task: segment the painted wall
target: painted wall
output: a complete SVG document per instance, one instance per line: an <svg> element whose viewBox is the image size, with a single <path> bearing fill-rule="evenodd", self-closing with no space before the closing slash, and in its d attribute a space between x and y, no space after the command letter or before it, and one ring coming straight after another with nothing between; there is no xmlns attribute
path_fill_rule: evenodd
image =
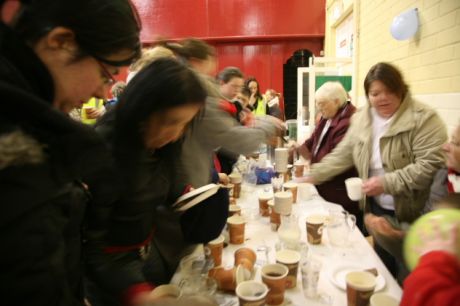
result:
<svg viewBox="0 0 460 306"><path fill-rule="evenodd" d="M283 87L282 74L283 64L296 50L305 48L311 50L314 54L319 54L323 47L325 6L325 0L233 0L229 1L221 0L132 0L139 11L143 26L141 37L144 43L149 44L162 37L173 39L179 39L187 37L195 37L203 39L216 47L218 56L218 70L228 66L236 66L242 69L245 74L255 76L260 82L262 91L270 87L281 92Z"/></svg>
<svg viewBox="0 0 460 306"><path fill-rule="evenodd" d="M358 67L356 77L359 100L358 104L365 103L363 85L363 81L368 70L373 64L382 61L388 61L398 66L402 71L413 95L435 108L444 120L450 132L460 118L460 0L355 0L354 10L359 12L358 25L358 46L356 59ZM419 31L415 37L404 41L398 41L392 38L389 30L393 18L404 11L414 7L418 8L420 24ZM344 0L328 0L327 6L331 8L334 2L340 2ZM329 45L325 52L330 52ZM328 9L328 15L332 13ZM329 28L326 35L330 33Z"/></svg>

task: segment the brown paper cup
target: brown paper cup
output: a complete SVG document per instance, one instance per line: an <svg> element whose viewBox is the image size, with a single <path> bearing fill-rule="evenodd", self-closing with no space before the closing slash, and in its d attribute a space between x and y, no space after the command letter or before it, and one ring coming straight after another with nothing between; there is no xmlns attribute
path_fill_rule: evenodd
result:
<svg viewBox="0 0 460 306"><path fill-rule="evenodd" d="M304 171L305 165L303 164L294 164L294 177L302 177L304 173Z"/></svg>
<svg viewBox="0 0 460 306"><path fill-rule="evenodd" d="M289 182L284 184L283 183L283 187L285 191L290 191L292 194L293 203L296 203L297 201L297 195L298 185L297 183Z"/></svg>
<svg viewBox="0 0 460 306"><path fill-rule="evenodd" d="M233 190L233 197L235 198L239 198L240 196L241 189L242 177L239 173L231 173L229 176L230 182L234 185Z"/></svg>
<svg viewBox="0 0 460 306"><path fill-rule="evenodd" d="M371 297L374 291L376 284L376 277L369 272L361 271L357 271L355 272L349 272L346 276L346 282L347 300L348 306L368 306Z"/></svg>
<svg viewBox="0 0 460 306"><path fill-rule="evenodd" d="M235 216L236 215L240 216L241 214L241 207L238 205L230 205L229 208L229 217Z"/></svg>
<svg viewBox="0 0 460 306"><path fill-rule="evenodd" d="M256 281L244 281L237 286L235 292L238 297L240 306L261 306L266 305L266 299L268 292L268 287L264 284L260 282Z"/></svg>
<svg viewBox="0 0 460 306"><path fill-rule="evenodd" d="M264 217L268 217L270 214L269 210L268 201L272 199L273 198L271 195L261 194L263 195L259 195L259 211L260 215Z"/></svg>
<svg viewBox="0 0 460 306"><path fill-rule="evenodd" d="M269 290L266 301L268 305L282 305L284 301L284 297L286 286L286 281L288 273L288 269L286 266L279 264L268 264L263 267L261 272L262 276L262 281L268 286Z"/></svg>
<svg viewBox="0 0 460 306"><path fill-rule="evenodd" d="M277 231L277 230L281 223L281 219L280 214L275 211L274 206L274 200L270 200L266 203L268 203L270 214L270 223L272 231Z"/></svg>
<svg viewBox="0 0 460 306"><path fill-rule="evenodd" d="M325 216L319 215L311 215L306 218L307 239L309 243L316 245L321 243L322 235L323 228L325 220Z"/></svg>
<svg viewBox="0 0 460 306"><path fill-rule="evenodd" d="M214 266L220 266L222 263L222 255L224 242L224 238L221 234L219 237L209 242L206 246L207 249L209 249L210 255L213 259L214 263Z"/></svg>
<svg viewBox="0 0 460 306"><path fill-rule="evenodd" d="M229 230L230 242L232 244L242 244L244 243L245 235L245 219L240 216L233 216L229 218L228 217L227 222Z"/></svg>
<svg viewBox="0 0 460 306"><path fill-rule="evenodd" d="M281 250L276 253L276 262L279 264L285 265L289 270L286 281L286 288L290 289L296 287L297 283L297 279L298 269L300 258L300 253L292 250Z"/></svg>
<svg viewBox="0 0 460 306"><path fill-rule="evenodd" d="M229 269L227 270L222 267L216 267L208 271L208 276L216 280L218 288L221 290L231 291L235 290L236 286L236 268Z"/></svg>

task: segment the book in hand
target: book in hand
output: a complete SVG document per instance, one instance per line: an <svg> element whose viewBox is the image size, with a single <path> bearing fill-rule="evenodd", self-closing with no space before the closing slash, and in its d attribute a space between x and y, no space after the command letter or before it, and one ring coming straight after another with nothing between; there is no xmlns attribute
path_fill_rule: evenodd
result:
<svg viewBox="0 0 460 306"><path fill-rule="evenodd" d="M218 190L221 186L214 184L209 184L193 190L179 197L173 205L173 208L177 211L183 211L187 210L206 199L214 195Z"/></svg>

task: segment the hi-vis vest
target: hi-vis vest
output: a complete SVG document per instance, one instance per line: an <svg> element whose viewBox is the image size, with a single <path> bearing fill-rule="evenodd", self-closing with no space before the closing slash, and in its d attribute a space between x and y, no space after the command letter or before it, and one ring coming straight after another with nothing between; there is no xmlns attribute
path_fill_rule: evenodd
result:
<svg viewBox="0 0 460 306"><path fill-rule="evenodd" d="M91 119L87 118L86 111L87 108L94 108L98 109L104 107L102 99L98 99L93 97L94 98L92 98L82 105L81 112L81 119L82 123L92 125L96 123L96 119Z"/></svg>
<svg viewBox="0 0 460 306"><path fill-rule="evenodd" d="M257 102L257 107L252 111L254 115L259 116L267 115L266 114L266 104L264 99L263 98L259 98Z"/></svg>

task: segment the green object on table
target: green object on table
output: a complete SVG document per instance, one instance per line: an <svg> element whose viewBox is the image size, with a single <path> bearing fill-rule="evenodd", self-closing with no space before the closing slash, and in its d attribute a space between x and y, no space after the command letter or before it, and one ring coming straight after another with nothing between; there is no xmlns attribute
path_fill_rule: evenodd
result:
<svg viewBox="0 0 460 306"><path fill-rule="evenodd" d="M350 76L316 76L315 89L316 90L326 82L331 81L339 81L343 86L348 93L351 90L352 86L352 77Z"/></svg>
<svg viewBox="0 0 460 306"><path fill-rule="evenodd" d="M416 267L420 256L416 249L422 245L422 240L421 233L427 233L428 235L432 233L434 225L438 224L442 234L447 240L447 235L450 235L449 231L452 225L456 223L460 223L460 209L448 209L441 209L433 211L422 216L413 223L406 235L404 242L403 250L406 263L410 270L412 270ZM457 256L460 260L460 250L457 250ZM460 227L459 232L458 239L460 239ZM459 245L459 241L457 241L457 245Z"/></svg>

